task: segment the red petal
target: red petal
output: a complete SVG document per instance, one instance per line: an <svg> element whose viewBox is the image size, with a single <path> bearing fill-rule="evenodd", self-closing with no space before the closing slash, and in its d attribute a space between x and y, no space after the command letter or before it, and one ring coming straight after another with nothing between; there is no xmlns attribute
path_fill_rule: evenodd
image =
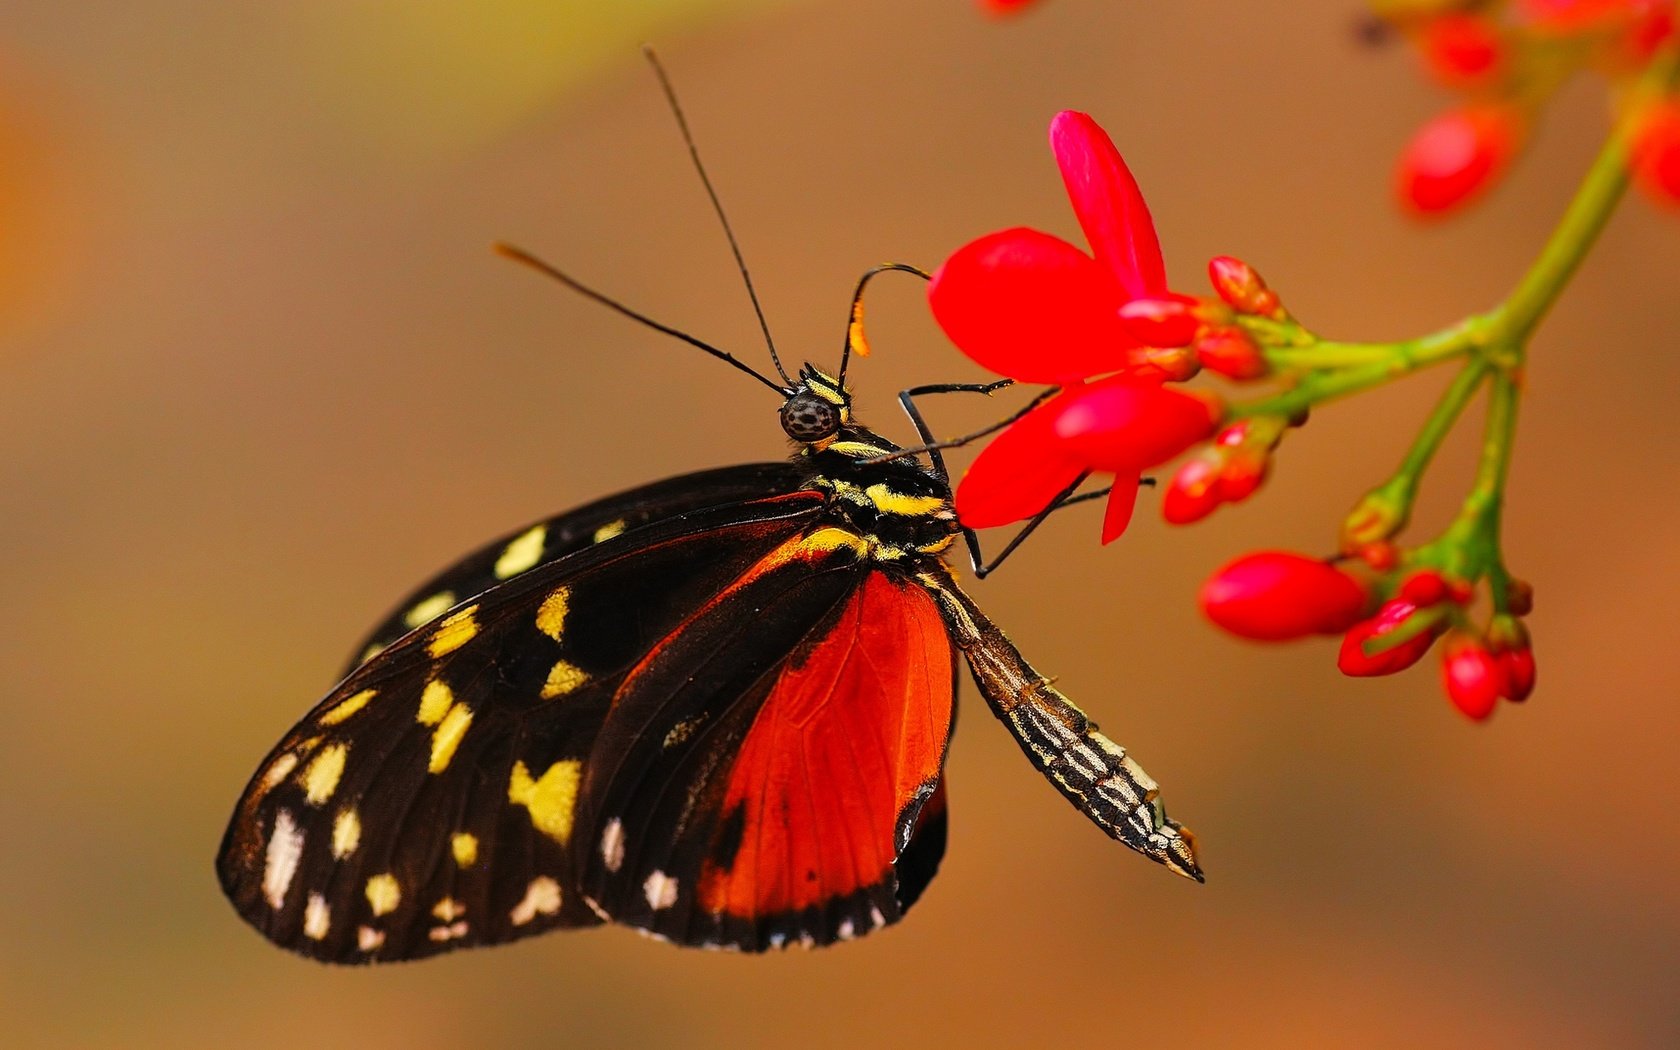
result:
<svg viewBox="0 0 1680 1050"><path fill-rule="evenodd" d="M990 234L959 248L934 274L929 287L929 302L936 319L954 344L983 367L1025 382L1061 384L1125 367L1127 352L1136 345L1116 316L1118 301L1111 282L1097 263L1073 245L1038 230L1018 228Z"/></svg>
<svg viewBox="0 0 1680 1050"><path fill-rule="evenodd" d="M1160 297L1167 289L1162 253L1149 211L1136 181L1106 133L1087 114L1064 110L1053 119L1050 129L1051 145L1074 209L1096 257L1124 289L1127 298Z"/></svg>
<svg viewBox="0 0 1680 1050"><path fill-rule="evenodd" d="M1105 545L1119 538L1124 532L1133 518L1141 481L1139 473L1117 474L1106 507L1101 538L1101 542Z"/></svg>
<svg viewBox="0 0 1680 1050"><path fill-rule="evenodd" d="M1056 443L1050 424L1050 415L1040 408L1029 413L994 438L974 461L956 489L955 504L961 523L971 528L995 527L1031 518L1044 509L1085 471L1079 464L1067 458Z"/></svg>
<svg viewBox="0 0 1680 1050"><path fill-rule="evenodd" d="M1212 398L1128 376L1115 376L1060 395L1044 406L1054 412L1054 433L1065 444L1065 453L1093 468L1118 473L1135 472L1166 462L1192 445L1212 435L1222 411Z"/></svg>

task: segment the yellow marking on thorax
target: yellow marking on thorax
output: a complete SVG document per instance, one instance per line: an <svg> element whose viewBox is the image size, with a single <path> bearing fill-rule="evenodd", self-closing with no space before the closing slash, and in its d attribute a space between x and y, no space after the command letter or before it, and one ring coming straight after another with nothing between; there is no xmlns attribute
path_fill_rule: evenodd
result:
<svg viewBox="0 0 1680 1050"><path fill-rule="evenodd" d="M306 800L309 804L319 806L329 800L336 788L343 773L348 748L342 744L333 744L321 750L310 762L302 776Z"/></svg>
<svg viewBox="0 0 1680 1050"><path fill-rule="evenodd" d="M480 628L473 617L479 607L475 603L446 617L439 622L427 646L428 653L434 658L439 658L458 649L476 636Z"/></svg>
<svg viewBox="0 0 1680 1050"><path fill-rule="evenodd" d="M374 689L365 689L344 700L330 709L319 718L319 724L330 726L339 724L363 708L378 692Z"/></svg>
<svg viewBox="0 0 1680 1050"><path fill-rule="evenodd" d="M554 699L568 694L589 681L590 677L587 672L565 660L559 660L553 666L541 691L542 699Z"/></svg>
<svg viewBox="0 0 1680 1050"><path fill-rule="evenodd" d="M623 519L618 519L601 526L594 531L592 538L594 543L600 543L617 536L624 532L628 523Z"/></svg>
<svg viewBox="0 0 1680 1050"><path fill-rule="evenodd" d="M562 586L551 592L541 605L536 616L536 627L543 633L556 641L560 642L569 608L570 587Z"/></svg>
<svg viewBox="0 0 1680 1050"><path fill-rule="evenodd" d="M509 542L496 562L493 569L496 579L505 579L523 572L536 565L542 554L546 540L547 524L538 524Z"/></svg>
<svg viewBox="0 0 1680 1050"><path fill-rule="evenodd" d="M359 844L361 826L358 814L354 808L348 807L340 810L334 822L331 852L334 859L342 859L352 854Z"/></svg>
<svg viewBox="0 0 1680 1050"><path fill-rule="evenodd" d="M509 803L526 807L536 829L562 845L567 843L571 834L582 763L577 760L562 760L551 765L539 779L533 780L523 760L515 763L508 789Z"/></svg>
<svg viewBox="0 0 1680 1050"><path fill-rule="evenodd" d="M434 619L452 607L457 600L451 591L444 591L424 599L404 613L403 622L410 628L417 627Z"/></svg>
<svg viewBox="0 0 1680 1050"><path fill-rule="evenodd" d="M448 711L433 733L428 771L435 774L440 773L446 769L473 719L473 712L464 704L456 703Z"/></svg>
<svg viewBox="0 0 1680 1050"><path fill-rule="evenodd" d="M859 458L868 458L887 454L888 450L860 441L835 441L828 444L824 450L838 453Z"/></svg>
<svg viewBox="0 0 1680 1050"><path fill-rule="evenodd" d="M886 483L879 483L866 487L865 494L879 511L907 516L923 516L936 512L946 506L946 500L938 496L917 496L895 492Z"/></svg>
<svg viewBox="0 0 1680 1050"><path fill-rule="evenodd" d="M454 704L453 693L449 686L439 679L432 679L427 682L423 690L416 716L418 723L430 726L436 726Z"/></svg>
<svg viewBox="0 0 1680 1050"><path fill-rule="evenodd" d="M478 841L475 835L464 832L459 832L451 835L451 852L456 863L459 867L466 868L471 867L476 861L478 853Z"/></svg>
<svg viewBox="0 0 1680 1050"><path fill-rule="evenodd" d="M371 876L365 884L365 895L375 916L381 916L393 912L401 903L401 889L395 875L388 873Z"/></svg>

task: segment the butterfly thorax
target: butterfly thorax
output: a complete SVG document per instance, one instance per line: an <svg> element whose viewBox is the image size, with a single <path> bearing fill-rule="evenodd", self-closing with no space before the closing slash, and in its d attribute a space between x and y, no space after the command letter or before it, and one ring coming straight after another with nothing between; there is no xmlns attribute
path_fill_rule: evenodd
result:
<svg viewBox="0 0 1680 1050"><path fill-rule="evenodd" d="M937 557L954 542L958 529L949 487L911 457L880 459L903 449L862 426L850 424L841 427L832 440L803 447L794 458L812 470L805 487L823 493L829 501L823 511L827 522L862 537L872 559L885 563L903 563L907 569L920 560Z"/></svg>

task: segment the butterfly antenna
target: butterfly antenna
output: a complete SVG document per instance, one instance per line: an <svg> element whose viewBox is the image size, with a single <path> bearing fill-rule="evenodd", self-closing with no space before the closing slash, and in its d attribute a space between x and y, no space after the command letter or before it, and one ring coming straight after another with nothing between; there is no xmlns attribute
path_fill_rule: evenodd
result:
<svg viewBox="0 0 1680 1050"><path fill-rule="evenodd" d="M884 272L906 272L930 281L931 275L917 267L901 263L888 263L872 267L864 273L858 282L853 296L837 379L843 389L850 356L855 346L859 356L869 356L869 350L864 331L863 312L863 302L865 289L874 277Z"/></svg>
<svg viewBox="0 0 1680 1050"><path fill-rule="evenodd" d="M694 139L670 79L652 47L644 44L643 53L658 79L690 155L691 159L725 233L750 299L775 368L786 384L792 385L792 381L781 362L763 310L738 242L713 185L702 162Z"/></svg>
<svg viewBox="0 0 1680 1050"><path fill-rule="evenodd" d="M790 385L779 384L736 358L727 352L682 331L661 323L633 309L582 283L548 263L517 247L498 242L492 246L498 254L529 267L559 282L577 293L648 327L692 345L746 373L785 397L793 393Z"/></svg>

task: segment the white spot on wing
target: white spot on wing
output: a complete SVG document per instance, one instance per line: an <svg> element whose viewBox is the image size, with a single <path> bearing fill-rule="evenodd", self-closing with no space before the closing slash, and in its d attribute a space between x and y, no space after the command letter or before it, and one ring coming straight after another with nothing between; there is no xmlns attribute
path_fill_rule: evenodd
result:
<svg viewBox="0 0 1680 1050"><path fill-rule="evenodd" d="M382 945L386 936L385 932L369 926L364 925L357 928L357 940L358 948L364 952L372 952Z"/></svg>
<svg viewBox="0 0 1680 1050"><path fill-rule="evenodd" d="M616 873L622 865L624 857L624 838L622 821L618 818L613 818L608 823L603 833L600 847L604 865L609 872Z"/></svg>
<svg viewBox="0 0 1680 1050"><path fill-rule="evenodd" d="M263 788L271 789L285 779L298 764L298 758L295 753L287 752L276 759L266 772L263 779Z"/></svg>
<svg viewBox="0 0 1680 1050"><path fill-rule="evenodd" d="M295 823L289 811L281 808L276 814L274 827L267 845L262 884L263 894L272 909L282 908L286 892L296 872L301 857L304 841L304 833Z"/></svg>
<svg viewBox="0 0 1680 1050"><path fill-rule="evenodd" d="M675 904L678 894L678 880L656 869L644 883L644 894L651 909L658 911L670 907Z"/></svg>
<svg viewBox="0 0 1680 1050"><path fill-rule="evenodd" d="M443 942L464 937L468 931L468 925L466 921L459 921L449 925L433 927L428 931L428 935L431 940L438 942Z"/></svg>
<svg viewBox="0 0 1680 1050"><path fill-rule="evenodd" d="M555 880L545 875L531 881L524 897L510 912L510 919L515 926L522 926L531 922L539 915L550 916L557 913L562 903L561 888Z"/></svg>
<svg viewBox="0 0 1680 1050"><path fill-rule="evenodd" d="M311 939L319 941L326 936L330 928L330 909L322 895L318 893L311 893L306 904L303 927L304 934Z"/></svg>

